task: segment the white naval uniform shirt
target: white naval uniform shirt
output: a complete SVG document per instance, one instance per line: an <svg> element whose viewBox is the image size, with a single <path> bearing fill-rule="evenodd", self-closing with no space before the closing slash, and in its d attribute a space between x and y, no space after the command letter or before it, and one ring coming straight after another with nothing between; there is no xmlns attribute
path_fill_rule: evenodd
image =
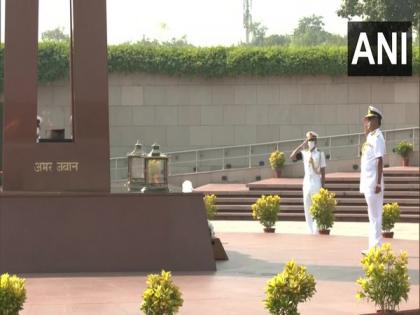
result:
<svg viewBox="0 0 420 315"><path fill-rule="evenodd" d="M313 151L305 150L301 151L304 168L305 175L304 176L304 186L313 183L321 183L321 174L317 174L310 162L310 158L312 157L315 168L319 173L321 168L326 167L326 163L325 156L324 152L320 152L316 147Z"/></svg>
<svg viewBox="0 0 420 315"><path fill-rule="evenodd" d="M379 128L368 134L366 141L362 147L361 165L360 184L360 192L366 194L371 194L375 193L375 188L377 184L377 159L384 156L385 152L385 141L382 133ZM382 177L381 182L382 192L384 188L383 179L383 175Z"/></svg>

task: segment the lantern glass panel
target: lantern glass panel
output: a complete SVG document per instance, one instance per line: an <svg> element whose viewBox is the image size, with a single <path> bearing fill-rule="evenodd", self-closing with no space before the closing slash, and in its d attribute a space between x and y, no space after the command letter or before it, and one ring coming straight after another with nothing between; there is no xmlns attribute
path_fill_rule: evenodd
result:
<svg viewBox="0 0 420 315"><path fill-rule="evenodd" d="M163 159L148 159L147 167L148 169L148 183L152 185L158 185L165 184L165 164Z"/></svg>
<svg viewBox="0 0 420 315"><path fill-rule="evenodd" d="M140 179L144 178L144 171L143 158L137 157L132 157L131 160L131 177L134 179Z"/></svg>

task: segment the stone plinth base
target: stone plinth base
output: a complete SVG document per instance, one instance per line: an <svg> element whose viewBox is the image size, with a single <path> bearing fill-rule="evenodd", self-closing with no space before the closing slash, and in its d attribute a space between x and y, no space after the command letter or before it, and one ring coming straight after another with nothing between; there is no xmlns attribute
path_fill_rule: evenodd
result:
<svg viewBox="0 0 420 315"><path fill-rule="evenodd" d="M86 272L139 272L158 271L162 269L173 271L215 271L215 263L207 223L206 215L201 194L155 194L147 195L125 194L43 193L0 193L0 272L19 273L63 273Z"/></svg>

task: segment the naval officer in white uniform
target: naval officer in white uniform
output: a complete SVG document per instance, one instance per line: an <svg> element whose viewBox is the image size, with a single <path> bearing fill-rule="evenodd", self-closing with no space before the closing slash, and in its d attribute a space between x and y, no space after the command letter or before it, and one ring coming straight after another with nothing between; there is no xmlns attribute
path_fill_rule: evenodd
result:
<svg viewBox="0 0 420 315"><path fill-rule="evenodd" d="M290 156L293 161L303 160L304 167L303 194L304 212L306 221L310 234L318 234L318 228L310 213L310 209L312 202L311 198L313 194L318 193L321 187L325 187L325 175L326 161L324 152L319 151L316 146L318 134L312 131L306 132L306 140L294 150Z"/></svg>
<svg viewBox="0 0 420 315"><path fill-rule="evenodd" d="M385 141L382 133L380 129L382 117L382 112L373 106L369 106L368 113L364 119L364 126L367 136L366 140L361 149L361 163L360 186L360 192L364 194L368 209L369 225L369 249L376 246L381 246L382 240L381 230L382 228L382 216L384 193L383 164L383 159L385 152ZM363 255L368 251L362 251Z"/></svg>

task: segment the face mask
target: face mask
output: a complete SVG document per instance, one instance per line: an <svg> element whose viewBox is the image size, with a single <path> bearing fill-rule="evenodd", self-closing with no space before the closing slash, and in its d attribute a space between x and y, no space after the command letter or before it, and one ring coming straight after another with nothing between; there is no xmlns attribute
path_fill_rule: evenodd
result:
<svg viewBox="0 0 420 315"><path fill-rule="evenodd" d="M312 141L308 142L309 151L310 150L312 150L315 146L315 142Z"/></svg>

